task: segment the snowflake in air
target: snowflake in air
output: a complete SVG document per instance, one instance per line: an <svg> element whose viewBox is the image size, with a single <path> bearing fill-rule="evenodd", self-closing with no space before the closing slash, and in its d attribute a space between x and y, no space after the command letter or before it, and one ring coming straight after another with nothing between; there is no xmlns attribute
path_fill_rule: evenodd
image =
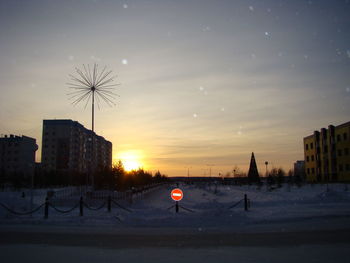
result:
<svg viewBox="0 0 350 263"><path fill-rule="evenodd" d="M243 127L241 126L239 126L239 128L237 132L237 135L240 136L244 133L242 131Z"/></svg>

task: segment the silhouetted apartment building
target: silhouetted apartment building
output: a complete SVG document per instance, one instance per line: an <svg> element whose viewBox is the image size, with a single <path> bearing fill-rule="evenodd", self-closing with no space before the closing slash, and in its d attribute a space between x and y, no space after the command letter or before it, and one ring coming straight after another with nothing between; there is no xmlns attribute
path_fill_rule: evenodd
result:
<svg viewBox="0 0 350 263"><path fill-rule="evenodd" d="M42 169L46 171L70 171L83 173L100 169L111 168L112 164L112 143L99 136L76 121L70 120L62 120L43 120L42 153Z"/></svg>
<svg viewBox="0 0 350 263"><path fill-rule="evenodd" d="M350 181L350 156L349 152L350 146L350 122L348 122L337 126L329 125L327 129L323 127L320 131L316 131L311 135L304 138L305 173L308 181Z"/></svg>
<svg viewBox="0 0 350 263"><path fill-rule="evenodd" d="M25 136L6 135L0 138L0 173L3 178L14 175L32 176L34 172L35 166L35 153L38 147L36 143L36 139Z"/></svg>

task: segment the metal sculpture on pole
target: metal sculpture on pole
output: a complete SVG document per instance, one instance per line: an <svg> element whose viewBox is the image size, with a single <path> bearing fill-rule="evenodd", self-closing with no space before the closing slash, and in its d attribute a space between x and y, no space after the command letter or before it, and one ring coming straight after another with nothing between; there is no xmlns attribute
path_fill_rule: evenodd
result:
<svg viewBox="0 0 350 263"><path fill-rule="evenodd" d="M112 70L107 70L106 66L100 71L96 62L91 68L89 64L87 66L83 64L82 69L75 67L75 75L69 74L71 82L67 83L68 88L75 90L67 94L72 102L72 105L76 106L80 103L85 103L84 109L85 110L91 99L91 105L92 123L91 121L92 138L88 138L91 140L90 174L92 187L93 187L93 180L92 171L94 160L94 140L95 110L95 100L96 98L96 103L99 109L102 102L106 103L110 107L116 106L115 99L120 96L114 92L115 88L118 84L113 84L113 82L117 76L112 76Z"/></svg>

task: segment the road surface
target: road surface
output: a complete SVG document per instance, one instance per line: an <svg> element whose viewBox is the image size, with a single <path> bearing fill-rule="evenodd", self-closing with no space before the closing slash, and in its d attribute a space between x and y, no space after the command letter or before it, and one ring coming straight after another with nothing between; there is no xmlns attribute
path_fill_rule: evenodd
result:
<svg viewBox="0 0 350 263"><path fill-rule="evenodd" d="M231 262L309 262L348 262L350 246L350 229L326 230L290 232L243 233L207 232L190 229L137 229L113 230L109 229L101 230L82 228L72 228L36 226L6 227L2 226L0 230L0 256L1 262L65 262L126 262L130 263L137 262Z"/></svg>

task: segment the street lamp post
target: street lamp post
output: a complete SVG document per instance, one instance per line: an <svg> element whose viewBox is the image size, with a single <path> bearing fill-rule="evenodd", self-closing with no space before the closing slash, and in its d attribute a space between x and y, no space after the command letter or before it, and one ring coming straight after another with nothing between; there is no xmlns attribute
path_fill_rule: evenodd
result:
<svg viewBox="0 0 350 263"><path fill-rule="evenodd" d="M266 171L265 178L266 176L266 190L268 190L268 161L265 161Z"/></svg>
<svg viewBox="0 0 350 263"><path fill-rule="evenodd" d="M189 179L190 175L190 168L193 168L191 166L187 167L186 166L183 168L187 168L187 179L188 177L187 181L188 185L190 182L190 177Z"/></svg>
<svg viewBox="0 0 350 263"><path fill-rule="evenodd" d="M268 161L265 161L266 171L266 175L265 175L267 178L268 174Z"/></svg>
<svg viewBox="0 0 350 263"><path fill-rule="evenodd" d="M187 182L189 185L190 181L189 176L190 175L189 168L188 166L187 176L188 178Z"/></svg>

